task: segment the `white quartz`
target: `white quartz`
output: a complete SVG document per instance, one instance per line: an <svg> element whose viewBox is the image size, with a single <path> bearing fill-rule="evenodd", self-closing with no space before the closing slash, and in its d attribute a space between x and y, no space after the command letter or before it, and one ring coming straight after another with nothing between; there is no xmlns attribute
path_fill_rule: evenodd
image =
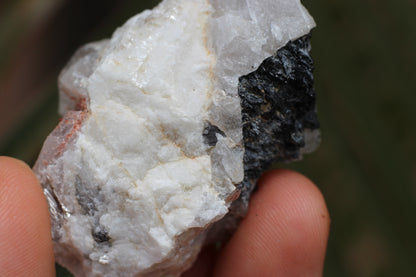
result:
<svg viewBox="0 0 416 277"><path fill-rule="evenodd" d="M226 199L235 192L235 187L244 177L240 101L237 94L238 77L254 70L262 61L288 42L309 32L314 25L313 20L297 0L165 0L153 10L144 12L130 19L114 33L111 39L83 46L60 75L61 102L59 111L64 114L64 120L47 140L35 168L50 203L57 261L67 267L78 276L177 276L191 265L201 247L207 227L222 218L227 212L230 204ZM214 147L204 143L203 133L208 123L219 127L226 135L217 135L218 142ZM98 243L91 234L104 231L110 240Z"/></svg>

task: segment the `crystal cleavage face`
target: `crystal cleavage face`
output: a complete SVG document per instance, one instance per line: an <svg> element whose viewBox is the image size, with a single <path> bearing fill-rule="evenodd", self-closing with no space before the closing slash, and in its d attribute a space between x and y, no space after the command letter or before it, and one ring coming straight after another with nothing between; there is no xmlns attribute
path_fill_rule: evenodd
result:
<svg viewBox="0 0 416 277"><path fill-rule="evenodd" d="M205 241L233 229L246 211L250 194L261 172L275 162L295 160L314 149L319 141L318 123L315 111L315 93L313 89L312 61L309 55L309 31L316 25L298 0L227 0L165 0L155 8L135 16L114 32L111 39L89 44L79 49L59 77L61 122L46 140L34 169L43 187L49 203L56 260L77 276L178 276L191 265Z"/></svg>

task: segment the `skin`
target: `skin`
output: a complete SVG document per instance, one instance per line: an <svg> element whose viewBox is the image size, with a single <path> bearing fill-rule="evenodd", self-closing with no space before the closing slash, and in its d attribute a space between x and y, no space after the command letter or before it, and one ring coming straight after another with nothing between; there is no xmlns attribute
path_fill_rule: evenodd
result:
<svg viewBox="0 0 416 277"><path fill-rule="evenodd" d="M223 277L230 276L249 277L262 276L309 277L322 276L324 260L328 236L330 219L323 196L317 187L305 177L295 172L284 170L277 170L266 173L259 182L258 190L253 194L247 217L242 221L240 226L228 243L221 250L209 245L202 253L192 268L182 276L186 277L195 276L201 277L210 276ZM42 277L55 276L54 261L47 204L40 185L30 168L22 162L11 158L0 157L0 276L37 276Z"/></svg>

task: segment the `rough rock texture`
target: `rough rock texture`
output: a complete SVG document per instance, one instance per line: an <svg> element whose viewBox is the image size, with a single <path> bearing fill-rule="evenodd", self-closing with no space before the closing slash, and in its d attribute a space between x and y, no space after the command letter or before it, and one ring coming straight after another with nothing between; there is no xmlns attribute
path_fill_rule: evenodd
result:
<svg viewBox="0 0 416 277"><path fill-rule="evenodd" d="M130 19L113 34L112 38L84 46L76 53L60 76L60 111L64 118L47 139L34 169L37 174L49 202L56 260L78 276L178 276L191 265L209 233L210 238L226 229L245 213L250 192L261 171L274 162L296 159L316 146L317 126L312 85L312 62L309 56L309 37L304 37L314 26L313 20L297 0L165 0L153 10L144 12Z"/></svg>
<svg viewBox="0 0 416 277"><path fill-rule="evenodd" d="M239 78L238 92L241 100L244 152L243 162L244 166L244 179L238 186L239 198L233 202L226 217L214 225L210 239L230 234L246 212L251 193L263 171L267 169L273 164L279 162L288 162L300 159L304 153L312 152L320 143L319 123L315 109L316 96L313 86L313 62L310 56L310 33L287 44L278 50L275 55L264 60L257 70Z"/></svg>
<svg viewBox="0 0 416 277"><path fill-rule="evenodd" d="M285 161L286 162L299 159L303 153L314 149L319 141L319 124L315 110L315 92L313 86L313 62L309 54L310 50L310 34L287 44L287 45L277 51L276 55L266 59L257 70L239 79L239 95L241 99L243 127L243 138L245 150L244 157L244 179L241 185L243 193L242 197L248 197L250 192L263 171L270 167L273 163ZM304 149L306 145L305 136L313 137L312 142L308 142L308 149Z"/></svg>

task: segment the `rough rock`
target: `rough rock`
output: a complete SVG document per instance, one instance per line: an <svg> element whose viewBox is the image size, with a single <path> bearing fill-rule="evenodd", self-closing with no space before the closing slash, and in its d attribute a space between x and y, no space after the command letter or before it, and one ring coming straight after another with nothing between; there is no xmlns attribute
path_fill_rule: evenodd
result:
<svg viewBox="0 0 416 277"><path fill-rule="evenodd" d="M56 260L77 276L178 276L192 264L204 242L233 228L246 211L250 193L262 171L275 162L297 159L317 146L319 125L316 116L309 39L307 35L315 25L313 20L298 0L164 0L161 4L130 19L114 33L111 39L89 44L79 49L59 77L61 122L46 140L34 169L42 185L49 203Z"/></svg>

